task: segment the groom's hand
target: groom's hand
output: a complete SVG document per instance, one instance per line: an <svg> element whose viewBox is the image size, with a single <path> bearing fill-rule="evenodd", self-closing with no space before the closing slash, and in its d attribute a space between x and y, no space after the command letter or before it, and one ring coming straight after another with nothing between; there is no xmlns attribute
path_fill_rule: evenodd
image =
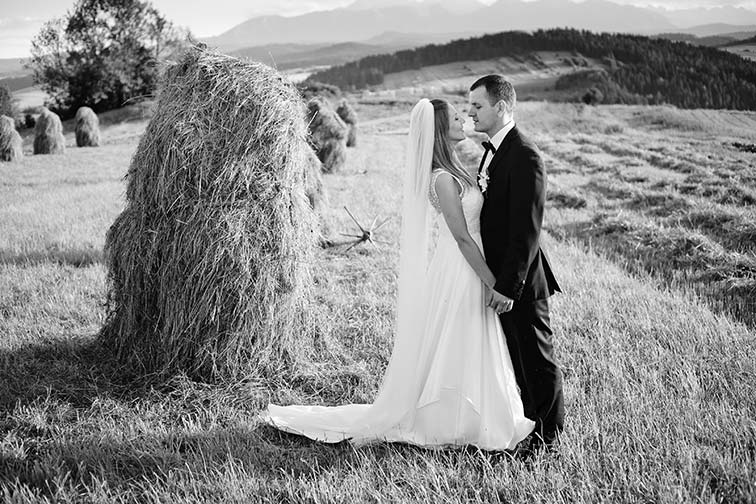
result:
<svg viewBox="0 0 756 504"><path fill-rule="evenodd" d="M486 297L487 305L493 308L498 314L508 312L512 310L513 305L514 301L492 289L487 289Z"/></svg>

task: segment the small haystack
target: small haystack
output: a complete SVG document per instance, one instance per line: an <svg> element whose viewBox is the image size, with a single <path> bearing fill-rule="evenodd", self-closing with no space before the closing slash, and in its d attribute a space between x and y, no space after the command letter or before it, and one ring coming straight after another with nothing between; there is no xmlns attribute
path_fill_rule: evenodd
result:
<svg viewBox="0 0 756 504"><path fill-rule="evenodd" d="M58 115L48 109L43 107L37 119L35 127L35 137L33 145L33 150L34 154L61 154L65 153L65 140L62 130L62 124Z"/></svg>
<svg viewBox="0 0 756 504"><path fill-rule="evenodd" d="M100 337L134 370L152 373L184 372L199 379L231 378L246 375L271 375L287 368L315 328L308 317L317 316L309 301L317 221L305 198L306 132L303 102L296 89L276 71L260 63L247 63L197 46L164 72L153 118L142 137L127 174L127 206L107 233L105 251L109 269L109 315Z"/></svg>
<svg viewBox="0 0 756 504"><path fill-rule="evenodd" d="M317 156L322 163L323 173L331 173L339 171L346 162L346 148L347 126L325 100L314 98L308 104L308 113L310 137Z"/></svg>
<svg viewBox="0 0 756 504"><path fill-rule="evenodd" d="M75 118L75 129L76 143L78 147L95 147L99 146L100 142L99 119L93 110L88 107L80 107L77 111Z"/></svg>
<svg viewBox="0 0 756 504"><path fill-rule="evenodd" d="M340 103L340 104L336 110L337 114L348 126L347 147L355 147L357 142L357 115L352 106L345 100Z"/></svg>
<svg viewBox="0 0 756 504"><path fill-rule="evenodd" d="M319 221L319 244L324 247L329 246L332 242L330 238L331 229L330 220L327 215L329 203L326 188L324 184L322 172L322 164L313 150L307 145L306 150L307 160L305 174L305 193L309 201L311 207L317 216Z"/></svg>
<svg viewBox="0 0 756 504"><path fill-rule="evenodd" d="M2 115L0 118L0 161L9 162L15 161L23 157L22 144L22 139L15 127L14 120L8 116Z"/></svg>
<svg viewBox="0 0 756 504"><path fill-rule="evenodd" d="M327 100L332 101L340 98L342 94L341 91L337 86L316 81L305 80L297 86L305 101L308 101L316 97L320 97Z"/></svg>

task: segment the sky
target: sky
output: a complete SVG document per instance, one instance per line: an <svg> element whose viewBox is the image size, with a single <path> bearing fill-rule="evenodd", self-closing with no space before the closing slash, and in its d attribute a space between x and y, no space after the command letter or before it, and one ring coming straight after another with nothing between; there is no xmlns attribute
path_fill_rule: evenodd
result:
<svg viewBox="0 0 756 504"><path fill-rule="evenodd" d="M337 8L350 4L354 0L151 0L152 4L166 17L175 24L187 27L198 37L217 35L252 17L263 15L277 14L286 16L302 14L307 12ZM25 57L29 55L30 42L45 21L63 15L76 4L75 0L2 0L3 5L0 9L0 58ZM611 0L616 3L640 5L653 5L671 8L726 5L745 6L756 10L756 0ZM478 0L489 5L495 0ZM409 3L428 0L405 0Z"/></svg>

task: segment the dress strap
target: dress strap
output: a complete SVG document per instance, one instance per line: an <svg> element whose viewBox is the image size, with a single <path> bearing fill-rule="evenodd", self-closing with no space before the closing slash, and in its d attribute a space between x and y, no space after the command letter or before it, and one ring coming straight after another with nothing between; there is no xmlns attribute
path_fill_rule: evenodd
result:
<svg viewBox="0 0 756 504"><path fill-rule="evenodd" d="M429 189L429 198L432 205L438 212L441 212L440 204L438 196L436 190L435 185L437 180L440 175L445 174L451 176L456 182L460 188L460 200L464 195L465 191L465 187L458 178L453 174L445 170L439 169L434 169L432 173L431 181Z"/></svg>

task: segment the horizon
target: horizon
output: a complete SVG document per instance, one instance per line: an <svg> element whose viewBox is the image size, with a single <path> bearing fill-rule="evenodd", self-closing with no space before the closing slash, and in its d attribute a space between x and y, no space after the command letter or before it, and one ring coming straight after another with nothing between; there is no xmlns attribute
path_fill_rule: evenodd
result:
<svg viewBox="0 0 756 504"><path fill-rule="evenodd" d="M211 4L190 0L152 0L151 4L176 26L188 28L195 37L202 38L217 36L252 18L273 15L292 17L314 12L338 9L353 4L356 0L256 0L252 7L244 0L217 0ZM58 0L28 0L5 8L0 19L0 59L24 59L30 56L31 41L45 22L62 16L74 6L77 1L71 0L63 3ZM611 3L647 8L663 9L669 12L699 8L712 9L727 7L732 8L743 8L756 13L756 0L603 0ZM411 4L443 2L447 4L460 3L464 0L376 0L375 4ZM497 0L466 0L476 2L484 6L493 4ZM567 2L578 3L592 0L563 0Z"/></svg>

